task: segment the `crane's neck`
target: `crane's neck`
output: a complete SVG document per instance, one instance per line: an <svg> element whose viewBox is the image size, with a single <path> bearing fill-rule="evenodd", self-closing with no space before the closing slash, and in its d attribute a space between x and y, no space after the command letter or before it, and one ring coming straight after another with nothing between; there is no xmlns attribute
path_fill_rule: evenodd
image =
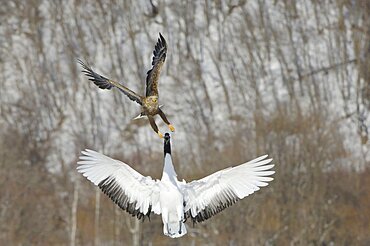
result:
<svg viewBox="0 0 370 246"><path fill-rule="evenodd" d="M162 177L162 180L169 180L171 183L176 184L177 179L177 175L174 168L172 161L171 152L171 147L170 140L169 138L164 140L164 165Z"/></svg>
<svg viewBox="0 0 370 246"><path fill-rule="evenodd" d="M172 158L170 154L166 154L164 160L164 165L162 177L162 180L167 179L173 181L175 181L177 177L177 175L172 162Z"/></svg>

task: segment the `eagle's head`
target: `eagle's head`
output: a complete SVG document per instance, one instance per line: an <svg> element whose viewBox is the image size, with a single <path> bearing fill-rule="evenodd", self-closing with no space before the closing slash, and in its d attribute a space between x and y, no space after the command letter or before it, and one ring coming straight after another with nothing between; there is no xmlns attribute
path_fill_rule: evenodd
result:
<svg viewBox="0 0 370 246"><path fill-rule="evenodd" d="M157 103L158 101L158 97L156 96L150 96L149 98L148 96L148 101L151 103Z"/></svg>

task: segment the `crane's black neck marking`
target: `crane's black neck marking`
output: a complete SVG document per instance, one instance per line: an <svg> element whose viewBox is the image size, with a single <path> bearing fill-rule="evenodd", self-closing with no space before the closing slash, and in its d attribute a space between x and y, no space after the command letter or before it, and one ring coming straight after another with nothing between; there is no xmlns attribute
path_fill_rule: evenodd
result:
<svg viewBox="0 0 370 246"><path fill-rule="evenodd" d="M167 153L171 155L171 146L170 139L170 135L169 133L165 133L164 140L164 157Z"/></svg>

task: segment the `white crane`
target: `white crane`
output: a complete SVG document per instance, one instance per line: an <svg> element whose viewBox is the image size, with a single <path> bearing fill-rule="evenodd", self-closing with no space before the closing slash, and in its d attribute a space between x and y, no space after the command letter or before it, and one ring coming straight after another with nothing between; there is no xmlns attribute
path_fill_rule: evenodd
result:
<svg viewBox="0 0 370 246"><path fill-rule="evenodd" d="M267 185L274 178L270 177L274 173L273 169L272 159L266 159L267 155L262 156L243 164L218 171L204 178L187 183L178 181L171 157L170 135L166 132L164 140L164 166L161 180L153 180L150 176L145 177L123 162L116 160L94 151L86 149L80 157L77 169L81 174L96 185L121 208L139 219L143 219L150 216L151 212L162 216L164 234L170 237L175 238L185 235L187 231L184 222L189 218L195 223L204 221L240 200Z"/></svg>

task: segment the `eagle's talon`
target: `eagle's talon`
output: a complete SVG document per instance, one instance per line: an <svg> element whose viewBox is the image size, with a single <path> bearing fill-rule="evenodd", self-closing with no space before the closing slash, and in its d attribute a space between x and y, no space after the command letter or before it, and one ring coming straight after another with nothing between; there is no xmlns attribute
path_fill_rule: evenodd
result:
<svg viewBox="0 0 370 246"><path fill-rule="evenodd" d="M163 138L163 134L161 132L157 132L158 136L161 138Z"/></svg>
<svg viewBox="0 0 370 246"><path fill-rule="evenodd" d="M170 124L169 126L168 124L168 126L171 131L172 132L176 131L175 130L174 126Z"/></svg>

